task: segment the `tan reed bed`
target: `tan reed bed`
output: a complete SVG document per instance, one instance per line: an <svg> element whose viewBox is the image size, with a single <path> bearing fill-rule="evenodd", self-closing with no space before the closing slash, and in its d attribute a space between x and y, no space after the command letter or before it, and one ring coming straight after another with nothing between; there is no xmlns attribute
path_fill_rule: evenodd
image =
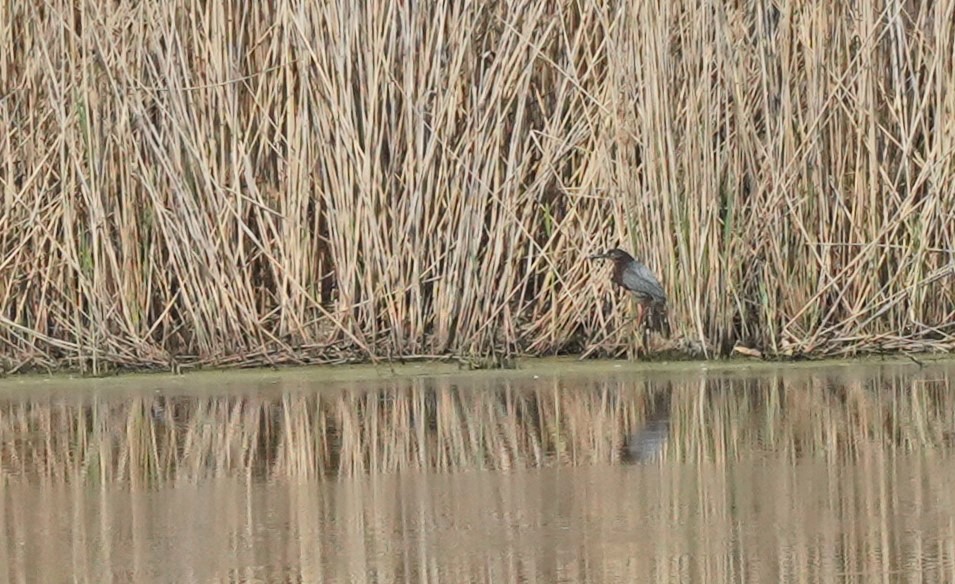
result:
<svg viewBox="0 0 955 584"><path fill-rule="evenodd" d="M445 355L491 358L599 349L594 354L616 354L634 346L629 305L583 257L615 243L634 250L660 274L672 299L677 348L702 348L712 357L740 344L773 355L844 355L870 351L947 351L955 347L953 266L955 194L954 0L930 2L740 3L530 1L327 2L227 1L214 6L153 0L133 4L52 0L43 4L17 2L0 9L0 332L6 370L67 367L95 373L117 367L170 368Z"/></svg>
<svg viewBox="0 0 955 584"><path fill-rule="evenodd" d="M949 373L883 373L866 382L822 373L742 378L696 376L675 380L633 382L624 378L503 381L415 378L374 387L346 384L338 390L314 392L295 384L261 395L248 391L226 394L168 395L128 398L111 397L4 400L0 405L0 466L3 475L58 482L131 482L137 484L235 475L289 479L390 473L415 470L522 469L559 465L586 466L626 461L633 435L653 419L670 421L665 460L723 465L766 457L833 462L865 458L875 451L902 452L950 448L955 436L955 405Z"/></svg>

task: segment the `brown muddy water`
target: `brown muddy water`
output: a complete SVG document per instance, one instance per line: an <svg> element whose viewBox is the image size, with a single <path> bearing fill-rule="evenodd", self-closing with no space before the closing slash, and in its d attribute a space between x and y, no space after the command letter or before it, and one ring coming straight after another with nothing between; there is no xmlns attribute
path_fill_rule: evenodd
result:
<svg viewBox="0 0 955 584"><path fill-rule="evenodd" d="M746 368L685 364L649 370L626 364L549 361L510 372L439 373L425 367L405 366L395 375L387 368L147 376L102 380L6 380L0 387L0 582L301 582L354 583L519 582L523 583L644 582L955 582L955 363L865 363Z"/></svg>

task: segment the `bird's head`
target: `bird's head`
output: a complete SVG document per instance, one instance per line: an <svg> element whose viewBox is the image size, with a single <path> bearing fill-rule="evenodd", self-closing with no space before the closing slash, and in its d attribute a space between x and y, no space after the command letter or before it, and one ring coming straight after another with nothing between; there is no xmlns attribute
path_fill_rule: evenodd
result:
<svg viewBox="0 0 955 584"><path fill-rule="evenodd" d="M596 259L608 259L615 262L632 260L632 257L628 253L618 248L614 248L599 254L591 255L589 259L593 260Z"/></svg>

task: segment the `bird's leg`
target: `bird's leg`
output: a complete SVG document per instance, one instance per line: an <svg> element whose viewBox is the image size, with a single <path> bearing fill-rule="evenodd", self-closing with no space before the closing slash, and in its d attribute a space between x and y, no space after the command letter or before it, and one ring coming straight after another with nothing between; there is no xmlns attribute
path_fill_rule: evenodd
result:
<svg viewBox="0 0 955 584"><path fill-rule="evenodd" d="M638 315L637 318L637 332L641 341L641 345L639 351L641 355L645 355L647 352L647 345L645 337L645 330L646 332L645 321L646 313L644 304L638 301L637 306Z"/></svg>

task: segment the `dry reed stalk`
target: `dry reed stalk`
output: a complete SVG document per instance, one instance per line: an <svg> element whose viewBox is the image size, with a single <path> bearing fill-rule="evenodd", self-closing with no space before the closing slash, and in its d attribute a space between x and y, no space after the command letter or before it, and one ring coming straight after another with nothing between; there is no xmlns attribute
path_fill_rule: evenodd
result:
<svg viewBox="0 0 955 584"><path fill-rule="evenodd" d="M583 351L614 355L635 346L626 303L582 257L616 242L633 249L661 275L670 297L678 339L726 354L736 342L772 355L850 354L873 351L946 351L955 347L953 265L955 242L954 0L785 5L760 0L717 5L657 0L642 3L452 2L224 2L212 10L154 0L134 6L54 1L8 7L0 35L0 336L8 370L66 367L96 373L118 367L146 368L322 362L415 355L501 356Z"/></svg>

